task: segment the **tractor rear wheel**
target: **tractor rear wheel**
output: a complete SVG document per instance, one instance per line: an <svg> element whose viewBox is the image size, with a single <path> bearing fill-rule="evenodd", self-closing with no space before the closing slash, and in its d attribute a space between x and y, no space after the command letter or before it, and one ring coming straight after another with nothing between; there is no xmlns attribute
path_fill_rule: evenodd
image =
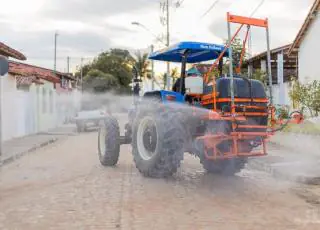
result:
<svg viewBox="0 0 320 230"><path fill-rule="evenodd" d="M120 150L120 136L119 125L117 119L111 116L108 117L99 123L100 124L98 136L98 151L100 163L105 166L113 166L117 164L119 156Z"/></svg>
<svg viewBox="0 0 320 230"><path fill-rule="evenodd" d="M231 176L239 172L244 168L247 161L247 159L245 158L231 158L233 159L217 160L216 161L205 159L201 159L200 161L206 171L210 173L220 174L222 175Z"/></svg>
<svg viewBox="0 0 320 230"><path fill-rule="evenodd" d="M176 172L180 165L180 163L183 159L185 138L184 137L185 132L177 114L173 110L166 111L158 109L148 110L141 109L133 124L132 143L132 151L135 163L137 168L144 176L157 178L161 178L170 176Z"/></svg>
<svg viewBox="0 0 320 230"><path fill-rule="evenodd" d="M205 157L204 148L204 144L202 140L195 140L193 143L193 148L196 153L196 155L200 158L200 162L205 170L210 173L220 174L229 176L235 174L239 172L244 168L247 161L247 157L239 157L228 159L210 160ZM212 121L207 123L206 134L215 134L222 133L228 135L232 130L230 122L222 121ZM226 152L230 151L230 146L228 142L224 142L217 146L221 152Z"/></svg>
<svg viewBox="0 0 320 230"><path fill-rule="evenodd" d="M244 168L246 163L247 163L247 158L245 157L238 157L229 159L217 160L210 160L205 157L204 150L204 145L202 141L198 140L196 142L196 147L197 155L198 155L200 159L200 163L202 164L204 169L209 173L219 174L227 176L231 176L239 172Z"/></svg>

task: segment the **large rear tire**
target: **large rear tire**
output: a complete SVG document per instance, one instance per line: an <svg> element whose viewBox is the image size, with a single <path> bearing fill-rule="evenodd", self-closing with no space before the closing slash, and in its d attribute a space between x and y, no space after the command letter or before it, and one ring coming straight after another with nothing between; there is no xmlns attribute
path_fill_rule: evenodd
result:
<svg viewBox="0 0 320 230"><path fill-rule="evenodd" d="M135 120L133 125L132 146L132 152L137 169L146 177L163 178L170 176L175 173L180 166L180 163L183 159L185 141L183 127L176 112L169 110L165 111L160 109L153 109L151 110L140 110L140 111Z"/></svg>
<svg viewBox="0 0 320 230"><path fill-rule="evenodd" d="M100 163L105 166L113 166L117 164L119 158L120 148L120 136L119 125L117 119L111 116L100 122L100 124L98 136L98 151Z"/></svg>
<svg viewBox="0 0 320 230"><path fill-rule="evenodd" d="M213 160L207 159L205 155L205 151L204 144L202 140L195 140L193 147L196 155L200 158L200 162L205 170L209 173L219 174L229 176L233 175L239 172L244 168L247 161L247 157L237 157L229 159ZM231 125L227 122L211 122L207 124L207 129L206 133L216 134L221 133L229 134L231 130ZM227 142L217 145L221 152L226 152L230 151L230 146Z"/></svg>
<svg viewBox="0 0 320 230"><path fill-rule="evenodd" d="M246 162L247 162L245 158L231 158L233 159L222 160L212 161L205 159L201 162L205 170L210 173L219 174L227 176L232 176L241 171L245 166Z"/></svg>

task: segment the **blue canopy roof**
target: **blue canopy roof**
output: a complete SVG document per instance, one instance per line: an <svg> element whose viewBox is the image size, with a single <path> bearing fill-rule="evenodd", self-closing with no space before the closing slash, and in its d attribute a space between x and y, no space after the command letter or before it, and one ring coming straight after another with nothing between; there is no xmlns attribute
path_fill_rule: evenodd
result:
<svg viewBox="0 0 320 230"><path fill-rule="evenodd" d="M149 55L149 59L154 60L166 61L171 62L181 62L183 53L188 49L187 63L194 63L216 59L224 49L226 46L220 45L207 43L193 42L181 42L174 45L159 51L154 52ZM224 56L228 56L228 49L224 55Z"/></svg>

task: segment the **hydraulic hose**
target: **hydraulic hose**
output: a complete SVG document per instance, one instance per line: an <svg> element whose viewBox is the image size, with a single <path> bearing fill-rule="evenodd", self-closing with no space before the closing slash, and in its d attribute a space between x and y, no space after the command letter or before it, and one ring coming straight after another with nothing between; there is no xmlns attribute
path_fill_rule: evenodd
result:
<svg viewBox="0 0 320 230"><path fill-rule="evenodd" d="M266 132L272 133L276 132L281 131L286 127L287 127L287 126L292 118L293 118L293 114L300 114L302 118L303 116L302 112L298 111L295 111L291 112L286 122L279 127L279 128L269 131Z"/></svg>

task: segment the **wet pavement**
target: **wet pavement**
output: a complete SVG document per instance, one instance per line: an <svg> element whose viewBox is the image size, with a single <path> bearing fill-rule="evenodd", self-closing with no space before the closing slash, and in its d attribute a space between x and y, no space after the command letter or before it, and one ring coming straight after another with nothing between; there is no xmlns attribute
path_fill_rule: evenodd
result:
<svg viewBox="0 0 320 230"><path fill-rule="evenodd" d="M70 136L25 156L8 165L2 166L0 174L0 229L153 229L320 229L320 208L318 204L309 200L309 196L298 185L274 179L267 174L262 172L246 169L234 177L223 177L215 175L206 174L202 168L197 158L187 155L177 174L167 179L156 179L146 178L140 175L133 164L130 146L122 146L119 164L115 167L107 168L100 165L97 153L97 133L93 131L74 136Z"/></svg>

